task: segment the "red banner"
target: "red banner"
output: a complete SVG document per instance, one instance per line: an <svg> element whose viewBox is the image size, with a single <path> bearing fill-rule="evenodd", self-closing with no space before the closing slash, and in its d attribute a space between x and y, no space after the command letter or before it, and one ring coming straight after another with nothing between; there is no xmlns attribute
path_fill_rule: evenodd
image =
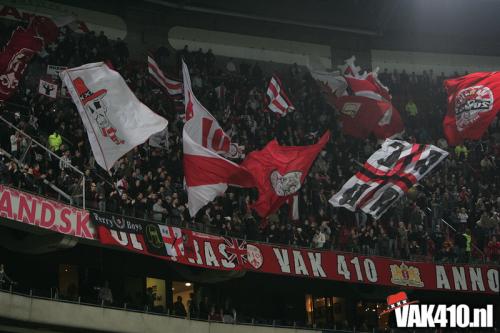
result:
<svg viewBox="0 0 500 333"><path fill-rule="evenodd" d="M54 231L60 233L87 239L95 239L93 226L89 222L89 212L37 196L26 193L7 187L0 185L0 216L8 219Z"/></svg>
<svg viewBox="0 0 500 333"><path fill-rule="evenodd" d="M357 255L350 253L314 250L257 243L248 243L242 240L209 235L178 228L100 213L92 212L91 219L97 226L101 243L109 245L122 246L132 251L194 266L222 270L248 270L265 273L332 280L337 281L429 290L460 291L496 294L499 290L499 276L498 267L484 265L480 266L410 262L382 257Z"/></svg>
<svg viewBox="0 0 500 333"><path fill-rule="evenodd" d="M134 252L188 265L210 269L225 270L250 270L256 272L322 279L344 282L361 283L401 288L410 288L426 290L472 292L491 294L499 294L499 266L489 265L438 264L430 263L405 261L382 257L358 255L351 253L323 251L285 246L247 242L239 239L210 235L193 231L100 212L89 212L0 185L0 216L4 218L65 234L88 239L95 239L94 224L97 228L99 240L102 244L122 247Z"/></svg>

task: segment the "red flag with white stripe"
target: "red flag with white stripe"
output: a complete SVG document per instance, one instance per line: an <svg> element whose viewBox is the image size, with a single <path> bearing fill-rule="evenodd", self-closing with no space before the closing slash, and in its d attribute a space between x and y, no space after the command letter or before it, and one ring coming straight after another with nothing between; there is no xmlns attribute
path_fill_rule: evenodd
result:
<svg viewBox="0 0 500 333"><path fill-rule="evenodd" d="M289 99L279 78L275 75L273 75L269 83L267 91L267 95L270 99L268 109L283 116L284 116L289 112L293 112L295 109L293 105Z"/></svg>
<svg viewBox="0 0 500 333"><path fill-rule="evenodd" d="M148 56L148 71L151 76L155 82L165 89L170 96L177 96L183 94L183 86L182 82L171 79L167 77L159 67L155 61L152 57Z"/></svg>
<svg viewBox="0 0 500 333"><path fill-rule="evenodd" d="M189 73L187 66L183 61L183 72L185 100L186 123L183 130L183 156L184 172L188 196L188 204L190 215L195 216L199 209L225 192L229 184L242 187L252 187L254 182L251 174L244 168L218 155L220 153L225 154L230 152L231 140L222 129L214 117L200 103L192 91Z"/></svg>
<svg viewBox="0 0 500 333"><path fill-rule="evenodd" d="M185 129L193 141L214 152L222 155L228 158L240 158L245 156L241 146L231 142L231 138L225 133L217 121L203 105L198 100L192 91L189 71L187 66L183 61L183 72L184 92L185 116L186 122Z"/></svg>

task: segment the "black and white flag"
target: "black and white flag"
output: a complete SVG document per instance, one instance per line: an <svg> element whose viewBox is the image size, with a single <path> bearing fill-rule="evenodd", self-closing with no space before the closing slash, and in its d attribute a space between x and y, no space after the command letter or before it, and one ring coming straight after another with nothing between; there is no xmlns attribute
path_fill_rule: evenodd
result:
<svg viewBox="0 0 500 333"><path fill-rule="evenodd" d="M332 196L329 202L336 207L344 207L352 211L359 209L377 219L381 217L384 212L415 184L433 169L449 154L445 151L432 145L413 144L403 141L387 139L379 150L372 154L363 166L363 168L347 181L339 192Z"/></svg>

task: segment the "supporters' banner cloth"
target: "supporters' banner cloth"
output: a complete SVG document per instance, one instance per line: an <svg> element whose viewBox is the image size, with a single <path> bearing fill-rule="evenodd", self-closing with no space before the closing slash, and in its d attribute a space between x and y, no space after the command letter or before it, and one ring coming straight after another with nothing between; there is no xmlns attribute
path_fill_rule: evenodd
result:
<svg viewBox="0 0 500 333"><path fill-rule="evenodd" d="M199 267L214 268L224 270L239 270L249 267L247 255L247 245L244 241L199 233L188 230L155 223L151 223L141 220L99 212L91 212L92 219L96 226L101 244L118 245L132 251L173 261L184 264L194 265Z"/></svg>
<svg viewBox="0 0 500 333"><path fill-rule="evenodd" d="M497 295L499 291L499 266L487 265L439 264L423 262L412 262L374 256L369 257L348 253L308 249L272 244L258 243L232 238L216 236L101 212L89 212L67 205L0 185L0 219L5 225L21 223L34 227L90 240L97 239L106 246L114 246L165 260L207 269L224 270L248 270L256 272L352 283L361 283L376 286L387 286L396 288L479 293Z"/></svg>
<svg viewBox="0 0 500 333"><path fill-rule="evenodd" d="M280 146L278 142L274 140L267 144L262 150L251 152L241 165L251 172L255 179L259 193L259 197L252 207L261 217L265 217L273 213L294 194L300 189L308 173L311 166L319 153L328 141L331 133L327 131L316 144L308 146Z"/></svg>
<svg viewBox="0 0 500 333"><path fill-rule="evenodd" d="M267 95L269 99L268 109L283 116L285 116L289 112L296 110L288 97L281 81L276 75L273 75L269 83L267 91Z"/></svg>
<svg viewBox="0 0 500 333"><path fill-rule="evenodd" d="M330 203L336 207L344 207L352 211L359 209L377 219L407 191L441 162L449 154L445 151L432 145L411 144L404 141L386 139L381 148L371 155L364 165L362 169L347 181L339 192L332 196Z"/></svg>
<svg viewBox="0 0 500 333"><path fill-rule="evenodd" d="M156 83L163 87L166 92L171 96L175 96L183 94L183 86L182 82L171 79L167 77L159 67L155 61L152 57L148 56L148 71L151 76Z"/></svg>
<svg viewBox="0 0 500 333"><path fill-rule="evenodd" d="M311 71L311 74L317 81L321 90L325 96L326 101L333 107L341 113L342 133L358 138L367 138L372 134L379 139L393 138L404 132L404 126L399 112L391 103L392 98L387 87L380 82L377 75L378 69L370 73L366 73L360 74L360 68L354 65L355 57L346 60L345 66L341 66L341 75L337 72L329 73L325 72Z"/></svg>
<svg viewBox="0 0 500 333"><path fill-rule="evenodd" d="M39 93L48 97L56 99L58 95L58 85L48 81L41 79L40 78L39 87Z"/></svg>
<svg viewBox="0 0 500 333"><path fill-rule="evenodd" d="M0 54L0 101L7 100L14 92L17 88L20 80L28 64L34 55L42 49L43 45L43 40L35 35L31 32L18 27L13 33L10 40Z"/></svg>
<svg viewBox="0 0 500 333"><path fill-rule="evenodd" d="M448 95L448 110L443 122L445 135L450 145L456 145L461 143L466 139L479 140L495 118L500 108L500 72L479 72L457 78L446 80L444 85Z"/></svg>
<svg viewBox="0 0 500 333"><path fill-rule="evenodd" d="M96 162L104 169L109 170L113 167L114 163L126 153L136 146L143 143L152 135L163 130L168 124L167 120L157 115L137 99L118 72L112 70L102 62L85 65L63 71L60 75L78 109L86 130Z"/></svg>
<svg viewBox="0 0 500 333"><path fill-rule="evenodd" d="M191 216L195 216L200 209L215 198L224 194L229 185L244 187L254 187L254 180L250 172L237 164L222 157L211 150L202 146L193 140L186 130L186 124L183 131L183 159L184 173L188 197L188 207Z"/></svg>
<svg viewBox="0 0 500 333"><path fill-rule="evenodd" d="M168 126L167 128L166 126L164 130L152 135L149 139L149 145L152 147L168 150L169 148L169 137Z"/></svg>
<svg viewBox="0 0 500 333"><path fill-rule="evenodd" d="M185 114L185 119L186 123L184 129L194 142L214 152L222 155L228 158L240 158L244 156L243 147L231 142L230 138L223 130L217 121L203 105L198 100L192 90L189 70L187 66L184 62L182 63L183 69L184 94Z"/></svg>
<svg viewBox="0 0 500 333"><path fill-rule="evenodd" d="M17 27L14 31L9 41L0 54L0 101L6 100L14 93L25 70L28 64L35 54L40 52L43 48L57 39L58 33L57 27L50 18L39 16L32 16L28 28Z"/></svg>
<svg viewBox="0 0 500 333"><path fill-rule="evenodd" d="M223 131L216 120L203 106L197 99L192 90L188 66L183 62L183 71L184 93L186 122L183 129L183 157L184 173L188 197L188 206L191 217L195 215L202 207L224 193L229 185L244 187L252 187L254 183L252 176L246 169L222 157L218 153L225 154L229 152L231 144L229 136Z"/></svg>
<svg viewBox="0 0 500 333"><path fill-rule="evenodd" d="M95 223L101 244L120 247L136 252L170 261L202 268L220 270L247 270L256 272L352 283L361 283L376 286L385 286L397 288L442 291L462 291L496 295L499 290L498 267L485 265L479 266L440 264L402 261L388 258L373 256L369 257L350 253L316 250L246 241L240 239L209 235L188 230L95 212L90 212L91 219Z"/></svg>
<svg viewBox="0 0 500 333"><path fill-rule="evenodd" d="M53 76L59 77L59 74L63 71L67 69L69 67L64 66L48 65L47 68L47 74Z"/></svg>
<svg viewBox="0 0 500 333"><path fill-rule="evenodd" d="M26 193L6 186L0 185L0 217L4 218L28 225L50 230L61 234L73 236L86 239L97 239L93 225L90 221L90 217L87 211L39 196Z"/></svg>
<svg viewBox="0 0 500 333"><path fill-rule="evenodd" d="M335 107L339 110L343 133L358 138L366 138L373 133L377 138L382 139L393 137L403 132L404 128L401 117L397 109L389 101L372 99L364 96L342 96L335 99Z"/></svg>

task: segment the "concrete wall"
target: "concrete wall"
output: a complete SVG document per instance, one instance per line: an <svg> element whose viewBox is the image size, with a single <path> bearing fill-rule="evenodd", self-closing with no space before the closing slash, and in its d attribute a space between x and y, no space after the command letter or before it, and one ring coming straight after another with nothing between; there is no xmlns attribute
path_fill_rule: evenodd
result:
<svg viewBox="0 0 500 333"><path fill-rule="evenodd" d="M131 333L157 333L172 332L195 333L277 333L300 333L313 332L308 330L291 329L212 323L155 315L97 307L67 303L49 300L37 299L12 294L0 291L0 317L13 320L41 324L47 324L61 327L78 328L110 332Z"/></svg>
<svg viewBox="0 0 500 333"><path fill-rule="evenodd" d="M373 68L378 66L383 71L386 67L390 72L394 69L400 71L403 69L410 73L413 71L418 74L425 70L428 72L431 68L437 76L443 71L446 75L453 75L455 71L462 75L466 69L468 72L489 71L496 71L500 70L500 57L453 54L397 51L380 50L371 50L371 59Z"/></svg>

